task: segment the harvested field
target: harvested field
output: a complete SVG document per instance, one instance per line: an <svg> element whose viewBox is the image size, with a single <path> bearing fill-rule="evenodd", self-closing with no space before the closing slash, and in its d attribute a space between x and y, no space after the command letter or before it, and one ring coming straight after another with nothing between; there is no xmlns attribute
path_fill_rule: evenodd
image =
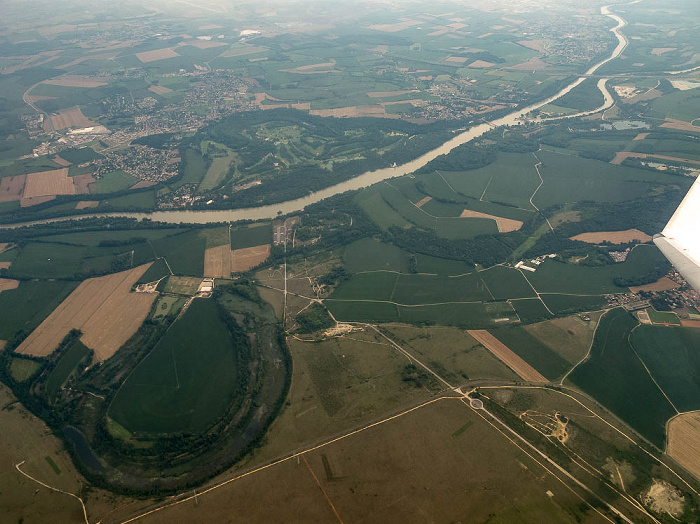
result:
<svg viewBox="0 0 700 524"><path fill-rule="evenodd" d="M231 253L231 273L246 271L264 262L270 256L270 245L264 245L247 248L233 250Z"/></svg>
<svg viewBox="0 0 700 524"><path fill-rule="evenodd" d="M654 159L659 159L693 164L700 165L700 160L688 159L664 155L648 154L644 153L628 152L618 152L610 163L620 165L628 158L640 158L645 159L649 158ZM700 127L695 129L700 131Z"/></svg>
<svg viewBox="0 0 700 524"><path fill-rule="evenodd" d="M419 208L426 204L428 202L432 200L432 197L428 196L427 196L414 204Z"/></svg>
<svg viewBox="0 0 700 524"><path fill-rule="evenodd" d="M641 291L650 292L666 291L667 290L676 289L680 287L680 285L667 277L663 277L657 281L648 285L630 287L630 291L637 293Z"/></svg>
<svg viewBox="0 0 700 524"><path fill-rule="evenodd" d="M6 202L20 200L22 196L22 192L24 188L26 179L26 175L19 175L17 176L11 176L0 178L0 202Z"/></svg>
<svg viewBox="0 0 700 524"><path fill-rule="evenodd" d="M399 118L399 115L391 114L386 114L386 111L384 107L380 105L364 105L360 106L354 106L338 108L309 110L309 114L325 117L332 117L341 118L370 116L372 117L395 118Z"/></svg>
<svg viewBox="0 0 700 524"><path fill-rule="evenodd" d="M528 71L532 71L544 69L551 66L546 62L536 57L527 61L507 68L507 69L511 70Z"/></svg>
<svg viewBox="0 0 700 524"><path fill-rule="evenodd" d="M371 98L381 98L398 96L410 93L420 92L417 90L402 90L400 91L381 91L367 92L366 94Z"/></svg>
<svg viewBox="0 0 700 524"><path fill-rule="evenodd" d="M494 66L495 64L493 63L481 60L477 60L467 65L469 66L467 67L480 68L489 68Z"/></svg>
<svg viewBox="0 0 700 524"><path fill-rule="evenodd" d="M296 68L288 69L281 69L280 72L285 72L301 74L323 74L327 73L340 72L332 68L336 66L335 60L331 62L327 62L302 66Z"/></svg>
<svg viewBox="0 0 700 524"><path fill-rule="evenodd" d="M112 356L140 326L148 314L157 295L148 293L130 293L131 288L151 264L146 264L130 270L102 277L89 279L80 284L38 328L32 332L18 348L16 352L36 356L46 356L52 353L71 329L80 329L83 333L81 340L85 345L95 351L95 358L102 361Z"/></svg>
<svg viewBox="0 0 700 524"><path fill-rule="evenodd" d="M533 368L490 333L485 330L468 330L467 332L494 355L522 378L525 380L537 382L547 382L547 379Z"/></svg>
<svg viewBox="0 0 700 524"><path fill-rule="evenodd" d="M12 289L16 289L19 285L19 281L12 279L10 279L0 278L0 292Z"/></svg>
<svg viewBox="0 0 700 524"><path fill-rule="evenodd" d="M50 201L56 198L55 196L49 196L42 196L34 197L22 198L20 202L21 207L29 207Z"/></svg>
<svg viewBox="0 0 700 524"><path fill-rule="evenodd" d="M668 442L666 453L693 475L700 480L700 411L685 413L671 419L668 425Z"/></svg>
<svg viewBox="0 0 700 524"><path fill-rule="evenodd" d="M5 242L0 242L0 253L2 253L14 247L14 244Z"/></svg>
<svg viewBox="0 0 700 524"><path fill-rule="evenodd" d="M107 79L89 77L81 75L66 75L47 80L41 83L58 86L67 87L72 87L93 88L107 85L108 83Z"/></svg>
<svg viewBox="0 0 700 524"><path fill-rule="evenodd" d="M547 40L539 39L537 40L522 40L517 42L517 44L541 53L545 52Z"/></svg>
<svg viewBox="0 0 700 524"><path fill-rule="evenodd" d="M53 162L63 167L66 167L72 165L71 162L68 161L62 158L58 155L55 155L52 159Z"/></svg>
<svg viewBox="0 0 700 524"><path fill-rule="evenodd" d="M519 230L523 225L522 221L500 217L475 211L465 209L460 216L462 218L485 218L495 220L498 228L500 233L515 231Z"/></svg>
<svg viewBox="0 0 700 524"><path fill-rule="evenodd" d="M158 95L162 95L167 93L172 92L172 89L162 86L157 85L153 85L148 88L148 90Z"/></svg>
<svg viewBox="0 0 700 524"><path fill-rule="evenodd" d="M229 279L231 276L232 261L233 257L229 244L211 248L205 250L204 261L204 277L224 278Z"/></svg>
<svg viewBox="0 0 700 524"><path fill-rule="evenodd" d="M141 180L129 188L131 190L139 189L144 188L150 187L157 184L157 182L155 181Z"/></svg>
<svg viewBox="0 0 700 524"><path fill-rule="evenodd" d="M457 63L462 64L468 60L470 58L466 57L454 56L449 56L449 57L445 59L445 62Z"/></svg>
<svg viewBox="0 0 700 524"><path fill-rule="evenodd" d="M204 40L194 39L196 40L190 41L185 42L182 44L195 47L199 49L206 49L224 46L228 46L229 44L225 42L218 41Z"/></svg>
<svg viewBox="0 0 700 524"><path fill-rule="evenodd" d="M143 63L147 63L151 62L165 59L174 58L180 56L179 54L175 52L174 47L166 48L138 53L136 53L137 58Z"/></svg>
<svg viewBox="0 0 700 524"><path fill-rule="evenodd" d="M415 20L407 20L405 21L399 22L392 24L378 24L370 25L369 28L370 29L391 33L398 32L416 25L420 24L422 22Z"/></svg>
<svg viewBox="0 0 700 524"><path fill-rule="evenodd" d="M622 231L600 232L595 232L583 233L572 237L569 239L590 243L596 243L609 242L613 244L623 244L633 242L639 242L644 243L652 241L652 237L643 232L636 229L630 229Z"/></svg>
<svg viewBox="0 0 700 524"><path fill-rule="evenodd" d="M660 126L663 128L668 128L681 130L686 131L700 132L700 126L696 126L691 123L675 119L666 118L664 123Z"/></svg>
<svg viewBox="0 0 700 524"><path fill-rule="evenodd" d="M646 139L649 135L651 133L638 133L633 140L636 141L638 141Z"/></svg>
<svg viewBox="0 0 700 524"><path fill-rule="evenodd" d="M76 206L76 210L91 208L97 207L100 203L96 201L79 201Z"/></svg>
<svg viewBox="0 0 700 524"><path fill-rule="evenodd" d="M44 130L48 131L53 130L60 130L73 127L82 128L98 125L83 115L79 107L75 106L74 108L59 111L59 113L55 115L51 115L49 119L45 120L44 125Z"/></svg>
<svg viewBox="0 0 700 524"><path fill-rule="evenodd" d="M72 179L68 177L68 168L60 168L62 169L26 174L26 181L23 194L23 198L27 198L62 195L72 195L76 193L75 187Z"/></svg>
<svg viewBox="0 0 700 524"><path fill-rule="evenodd" d="M682 327L697 328L695 329L700 328L700 321L696 320L687 320L681 319L681 323Z"/></svg>
<svg viewBox="0 0 700 524"><path fill-rule="evenodd" d="M78 175L71 177L75 189L75 193L80 194L89 194L89 184L96 182L92 173L82 175Z"/></svg>

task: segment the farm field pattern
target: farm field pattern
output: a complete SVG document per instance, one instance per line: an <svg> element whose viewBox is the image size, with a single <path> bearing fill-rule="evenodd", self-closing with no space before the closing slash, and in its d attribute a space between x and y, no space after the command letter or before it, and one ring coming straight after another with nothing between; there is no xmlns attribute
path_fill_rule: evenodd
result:
<svg viewBox="0 0 700 524"><path fill-rule="evenodd" d="M651 0L606 6L594 1L393 2L140 2L87 6L83 0L6 2L0 24L0 440L0 522L171 523L277 522L690 523L700 522L700 298L654 244L700 171L700 10L694 0Z"/></svg>

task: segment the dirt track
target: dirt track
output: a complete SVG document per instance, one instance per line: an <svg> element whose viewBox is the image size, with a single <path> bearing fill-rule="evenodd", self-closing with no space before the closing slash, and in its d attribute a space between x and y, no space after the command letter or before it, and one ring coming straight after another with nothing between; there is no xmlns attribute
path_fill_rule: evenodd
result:
<svg viewBox="0 0 700 524"><path fill-rule="evenodd" d="M138 328L146 317L157 294L129 292L133 284L137 281L151 264L146 264L130 270L102 277L89 279L80 284L38 328L34 330L17 349L18 353L36 356L45 356L52 353L71 329L79 329L84 332L81 340L85 345L95 351L95 357L101 361L110 357Z"/></svg>
<svg viewBox="0 0 700 524"><path fill-rule="evenodd" d="M467 330L468 334L481 344L522 378L525 380L535 382L548 382L546 378L538 372L490 333L485 330Z"/></svg>

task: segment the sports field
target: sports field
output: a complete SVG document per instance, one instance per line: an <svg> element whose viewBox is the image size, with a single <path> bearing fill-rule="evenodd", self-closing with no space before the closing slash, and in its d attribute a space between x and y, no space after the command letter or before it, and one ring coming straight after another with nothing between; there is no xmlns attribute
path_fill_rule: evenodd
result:
<svg viewBox="0 0 700 524"><path fill-rule="evenodd" d="M216 303L210 299L195 299L184 314L180 317L154 349L139 365L128 378L116 396L109 410L109 415L131 432L144 433L200 432L205 430L220 417L234 400L241 386L239 372L239 352L247 351L246 338L238 335L235 339L221 317Z"/></svg>
<svg viewBox="0 0 700 524"><path fill-rule="evenodd" d="M114 354L119 348L138 328L146 317L156 296L155 294L130 293L130 289L146 270L149 265L144 265L131 270L85 281L31 333L17 349L18 353L37 356L46 356L52 353L71 329L78 329L83 332L82 341L85 345L94 350L96 359L105 360Z"/></svg>

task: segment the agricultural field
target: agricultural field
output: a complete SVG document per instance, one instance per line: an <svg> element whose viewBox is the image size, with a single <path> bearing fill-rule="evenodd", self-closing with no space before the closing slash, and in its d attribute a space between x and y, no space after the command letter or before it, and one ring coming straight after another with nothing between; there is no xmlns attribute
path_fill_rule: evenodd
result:
<svg viewBox="0 0 700 524"><path fill-rule="evenodd" d="M586 392L632 427L645 438L659 448L663 448L666 435L666 422L677 412L652 379L637 356L633 347L628 340L630 333L638 324L635 318L619 307L608 312L602 317L594 339L590 359L577 367L566 379Z"/></svg>
<svg viewBox="0 0 700 524"><path fill-rule="evenodd" d="M670 420L668 427L668 441L666 449L666 453L697 478L700 478L700 413L696 412L681 414Z"/></svg>
<svg viewBox="0 0 700 524"><path fill-rule="evenodd" d="M203 279L199 277L183 277L171 275L158 287L166 293L170 293L187 296L194 296L198 289Z"/></svg>
<svg viewBox="0 0 700 524"><path fill-rule="evenodd" d="M131 432L150 433L202 432L217 420L234 400L239 388L239 352L247 350L232 338L227 326L221 319L215 302L205 299L197 299L189 307L186 312L173 326L155 348L140 364L128 378L110 406L109 415ZM200 349L196 352L190 351L193 343Z"/></svg>
<svg viewBox="0 0 700 524"><path fill-rule="evenodd" d="M145 294L130 293L131 288L147 269L147 264L131 270L103 277L86 280L27 337L17 349L18 353L36 356L46 356L51 354L71 329L80 329L83 333L81 339L84 344L95 351L96 359L102 361L113 355L119 348L139 327L148 314L155 299L155 294Z"/></svg>
<svg viewBox="0 0 700 524"><path fill-rule="evenodd" d="M595 313L589 315L590 320L586 321L577 315L531 324L524 327L526 331L556 353L573 366L585 356L589 349L601 314Z"/></svg>

